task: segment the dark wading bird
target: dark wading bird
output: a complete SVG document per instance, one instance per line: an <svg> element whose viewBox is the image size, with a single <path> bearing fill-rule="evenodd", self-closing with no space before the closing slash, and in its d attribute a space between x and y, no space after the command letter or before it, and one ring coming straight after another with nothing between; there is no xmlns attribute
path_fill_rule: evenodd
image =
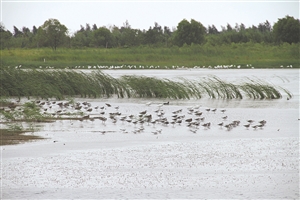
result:
<svg viewBox="0 0 300 200"><path fill-rule="evenodd" d="M222 122L218 124L221 128L222 127L224 123Z"/></svg>
<svg viewBox="0 0 300 200"><path fill-rule="evenodd" d="M168 102L164 102L163 105L169 105L169 100Z"/></svg>
<svg viewBox="0 0 300 200"><path fill-rule="evenodd" d="M185 122L191 122L192 120L192 118L188 118L190 119L186 119Z"/></svg>
<svg viewBox="0 0 300 200"><path fill-rule="evenodd" d="M244 124L244 127L249 128L250 126L250 124L246 124L245 126Z"/></svg>

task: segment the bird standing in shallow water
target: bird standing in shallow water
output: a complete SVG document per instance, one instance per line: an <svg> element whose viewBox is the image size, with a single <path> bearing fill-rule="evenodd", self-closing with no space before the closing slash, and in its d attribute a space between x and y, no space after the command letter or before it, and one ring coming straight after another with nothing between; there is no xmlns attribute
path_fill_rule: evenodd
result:
<svg viewBox="0 0 300 200"><path fill-rule="evenodd" d="M248 129L250 126L250 124L247 124L243 126L246 127Z"/></svg>
<svg viewBox="0 0 300 200"><path fill-rule="evenodd" d="M222 122L218 124L221 128L222 127L224 123Z"/></svg>
<svg viewBox="0 0 300 200"><path fill-rule="evenodd" d="M197 129L189 129L191 132L196 133L197 131Z"/></svg>
<svg viewBox="0 0 300 200"><path fill-rule="evenodd" d="M101 131L99 132L103 134L101 135L103 135L107 132L105 131Z"/></svg>
<svg viewBox="0 0 300 200"><path fill-rule="evenodd" d="M257 127L262 129L264 125L265 124L261 124L257 125Z"/></svg>
<svg viewBox="0 0 300 200"><path fill-rule="evenodd" d="M232 124L228 124L223 127L227 128L227 129L229 132L232 128L233 127Z"/></svg>
<svg viewBox="0 0 300 200"><path fill-rule="evenodd" d="M264 120L258 122L260 123L260 124L264 126L267 122Z"/></svg>
<svg viewBox="0 0 300 200"><path fill-rule="evenodd" d="M229 117L227 116L222 117L223 120L225 120Z"/></svg>
<svg viewBox="0 0 300 200"><path fill-rule="evenodd" d="M153 134L156 135L159 133L156 131L152 131Z"/></svg>
<svg viewBox="0 0 300 200"><path fill-rule="evenodd" d="M189 118L184 121L186 122L191 122L192 120L192 118Z"/></svg>
<svg viewBox="0 0 300 200"><path fill-rule="evenodd" d="M250 124L254 122L254 120L248 120L247 122L251 123Z"/></svg>

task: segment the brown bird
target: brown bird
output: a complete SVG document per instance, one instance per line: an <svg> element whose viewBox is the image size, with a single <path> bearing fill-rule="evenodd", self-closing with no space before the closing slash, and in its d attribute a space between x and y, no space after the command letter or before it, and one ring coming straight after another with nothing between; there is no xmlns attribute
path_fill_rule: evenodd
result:
<svg viewBox="0 0 300 200"><path fill-rule="evenodd" d="M192 118L188 118L190 119L186 119L185 122L191 122L192 120Z"/></svg>
<svg viewBox="0 0 300 200"><path fill-rule="evenodd" d="M169 100L168 102L164 102L163 105L169 105Z"/></svg>
<svg viewBox="0 0 300 200"><path fill-rule="evenodd" d="M84 119L89 119L90 116L88 115L81 117Z"/></svg>
<svg viewBox="0 0 300 200"><path fill-rule="evenodd" d="M101 135L103 135L107 132L105 131L101 131L99 132L103 134Z"/></svg>
<svg viewBox="0 0 300 200"><path fill-rule="evenodd" d="M264 124L268 123L264 120L258 122L262 125L266 125Z"/></svg>
<svg viewBox="0 0 300 200"><path fill-rule="evenodd" d="M189 129L191 132L196 133L197 131L197 129Z"/></svg>
<svg viewBox="0 0 300 200"><path fill-rule="evenodd" d="M139 114L143 115L147 113L146 109L145 111L140 112Z"/></svg>
<svg viewBox="0 0 300 200"><path fill-rule="evenodd" d="M227 116L222 117L223 120L225 120L229 117Z"/></svg>
<svg viewBox="0 0 300 200"><path fill-rule="evenodd" d="M252 128L256 129L258 126L259 125L256 125L252 126Z"/></svg>
<svg viewBox="0 0 300 200"><path fill-rule="evenodd" d="M245 126L244 124L244 127L249 128L250 126L250 124L246 124Z"/></svg>
<svg viewBox="0 0 300 200"><path fill-rule="evenodd" d="M201 116L202 114L202 112L196 111L195 114L197 116Z"/></svg>

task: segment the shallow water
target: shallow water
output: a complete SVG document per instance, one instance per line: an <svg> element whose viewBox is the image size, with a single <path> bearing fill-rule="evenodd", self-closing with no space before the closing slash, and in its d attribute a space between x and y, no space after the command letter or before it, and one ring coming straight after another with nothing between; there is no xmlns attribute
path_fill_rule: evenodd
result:
<svg viewBox="0 0 300 200"><path fill-rule="evenodd" d="M219 70L191 70L104 70L115 78L127 74L154 76L164 78L182 77L192 79L213 74L224 80L231 81L242 81L244 77L257 77L275 85L280 85L293 93L293 98L289 100L285 98L277 100L256 100L248 99L238 100L204 99L196 100L141 99L74 99L80 102L89 101L92 107L105 106L105 116L109 118L109 112L121 112L116 123L109 119L104 124L99 120L89 121L59 120L53 123L39 123L41 129L37 134L49 139L18 145L1 147L2 167L2 198L191 198L262 198L266 199L299 198L299 70L292 69L264 70ZM188 128L186 122L174 125L158 123L154 125L150 123L136 124L120 121L121 116L134 115L137 119L140 112L145 110L156 119L159 106L170 123L175 111L183 109L178 115L184 115L185 119L192 118L193 122L198 117L188 112L191 107L202 112L201 117L206 117L199 127ZM240 120L240 125L229 130L217 125L221 122L228 124L235 120ZM251 128L262 120L268 121L263 128ZM89 114L93 117L99 116L100 110L93 109ZM255 120L249 128L244 127L249 119ZM205 128L202 124L211 122L210 128ZM51 112L56 112L60 107L53 107ZM208 109L218 108L216 112L206 111ZM160 105L168 100L170 105ZM67 108L66 111L73 112L73 108ZM145 104L152 100L150 107ZM107 107L105 103L110 103L112 107ZM220 109L226 109L224 114Z"/></svg>

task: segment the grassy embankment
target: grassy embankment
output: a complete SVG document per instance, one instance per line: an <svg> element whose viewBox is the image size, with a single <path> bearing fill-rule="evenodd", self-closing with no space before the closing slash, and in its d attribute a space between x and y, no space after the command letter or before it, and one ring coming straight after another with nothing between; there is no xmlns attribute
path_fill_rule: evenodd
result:
<svg viewBox="0 0 300 200"><path fill-rule="evenodd" d="M139 67L141 65L147 67L151 66L156 66L172 68L172 66L183 66L187 67L202 66L232 65L241 66L241 68L246 68L247 64L251 64L254 68L279 68L281 65L285 67L290 64L295 68L299 68L299 44L270 45L254 43L245 43L243 44L236 44L217 46L204 45L202 46L196 45L191 46L164 48L138 47L127 48L99 49L94 48L78 49L65 49L59 48L55 51L46 48L40 49L21 49L1 50L1 66L5 67L9 66L13 67L21 65L24 68L36 68L42 66L44 67L49 66L57 68L62 68L79 66L87 68L88 65L93 66L108 66L135 65Z"/></svg>

